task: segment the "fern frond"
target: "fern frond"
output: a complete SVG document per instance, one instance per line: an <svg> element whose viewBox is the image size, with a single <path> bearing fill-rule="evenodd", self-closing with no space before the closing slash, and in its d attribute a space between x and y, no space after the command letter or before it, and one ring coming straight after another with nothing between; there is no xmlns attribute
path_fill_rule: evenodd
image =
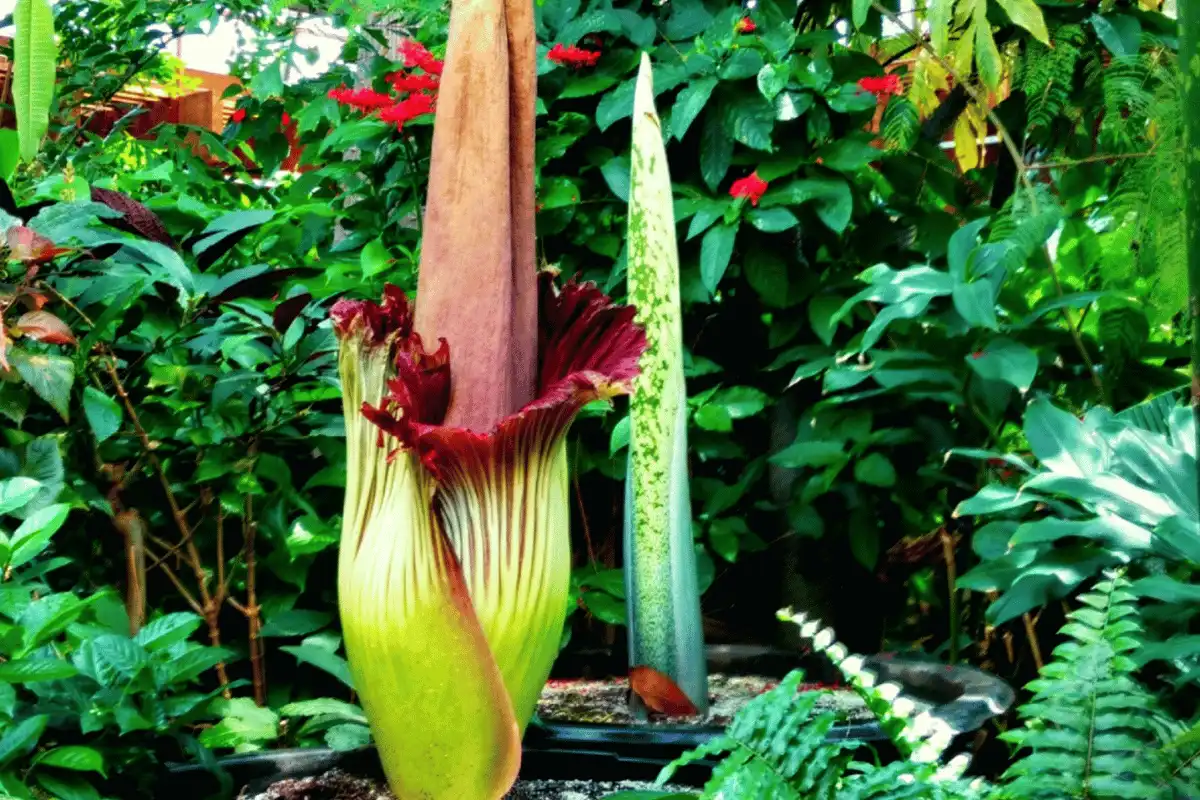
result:
<svg viewBox="0 0 1200 800"><path fill-rule="evenodd" d="M1065 113L1070 105L1075 77L1088 36L1080 25L1065 25L1052 32L1055 47L1051 48L1031 39L1023 59L1019 60L1014 82L1025 93L1027 113L1027 133L1033 137L1041 130L1051 128L1056 119Z"/></svg>
<svg viewBox="0 0 1200 800"><path fill-rule="evenodd" d="M916 105L906 97L893 97L886 107L880 126L880 131L886 147L889 151L908 151L916 142L920 133L920 115Z"/></svg>
<svg viewBox="0 0 1200 800"><path fill-rule="evenodd" d="M850 753L846 744L828 742L827 737L839 718L832 712L814 714L821 693L799 693L804 673L795 670L774 689L752 700L736 716L724 736L684 755L665 768L658 778L659 785L665 784L679 767L702 759L724 755L704 788L703 798L778 798L782 800L808 800L812 798L830 798L850 759Z"/></svg>
<svg viewBox="0 0 1200 800"><path fill-rule="evenodd" d="M1118 574L1111 573L1079 599L1084 605L1071 614L1061 633L1070 638L1054 651L1054 660L1043 668L1040 678L1028 684L1035 697L1019 710L1026 726L1001 735L1028 753L1005 773L1004 796L1029 800L1084 798L1091 800L1163 799L1168 776L1164 760L1156 754L1160 739L1153 722L1159 715L1155 699L1132 677L1136 664L1129 654L1141 647L1141 628L1130 584Z"/></svg>

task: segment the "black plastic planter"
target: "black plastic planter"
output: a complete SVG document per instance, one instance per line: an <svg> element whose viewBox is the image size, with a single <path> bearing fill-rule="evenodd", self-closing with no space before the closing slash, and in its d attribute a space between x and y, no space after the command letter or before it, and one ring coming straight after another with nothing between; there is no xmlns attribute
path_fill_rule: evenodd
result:
<svg viewBox="0 0 1200 800"><path fill-rule="evenodd" d="M522 779L628 780L653 781L664 766L679 756L721 734L722 729L714 726L633 726L550 722L531 725L523 743ZM867 666L878 674L880 682L900 683L907 695L928 705L931 713L944 719L960 734L973 733L993 717L1005 712L1014 703L1015 693L1003 680L976 669L881 656L867 659ZM320 774L334 768L365 777L380 777L380 767L373 748L344 753L324 749L279 751L224 759L220 763L236 793L244 789L258 793L276 781ZM710 671L779 678L798 666L796 654L763 648L718 646L709 648ZM221 783L217 776L201 765L171 765L156 796L178 800L207 800L219 794ZM875 722L835 727L829 737L869 745L886 745L886 737ZM700 786L708 779L711 764L700 762L680 770L672 781L677 784ZM813 668L806 672L816 679L833 678L828 666L813 658Z"/></svg>

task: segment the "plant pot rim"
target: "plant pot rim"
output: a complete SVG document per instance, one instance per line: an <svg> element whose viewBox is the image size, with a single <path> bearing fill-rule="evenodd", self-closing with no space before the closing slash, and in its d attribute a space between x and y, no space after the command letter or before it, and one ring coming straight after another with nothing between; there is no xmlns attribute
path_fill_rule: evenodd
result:
<svg viewBox="0 0 1200 800"><path fill-rule="evenodd" d="M562 769L587 771L586 778L615 775L652 780L657 771L686 751L707 743L724 731L718 726L650 726L549 722L530 725L523 743L523 777L562 777L544 773ZM1004 680L977 668L880 655L865 659L866 666L878 674L880 682L897 682L909 692L927 697L938 692L958 691L950 701L934 705L930 712L948 722L958 735L974 732L1015 703L1015 692ZM228 757L216 760L239 787L267 786L279 780L323 773L336 767L353 774L378 776L379 767L373 746L353 751L335 751L327 748L291 749ZM188 784L209 773L207 767L197 764L167 764L164 780L173 789L159 792L176 800L188 800L208 796ZM838 741L879 742L888 739L876 722L846 724L833 729L827 738ZM709 649L710 656L736 654L741 657L767 656L796 659L797 655L771 648L737 645L719 645ZM702 786L710 763L698 762L672 780L684 785Z"/></svg>

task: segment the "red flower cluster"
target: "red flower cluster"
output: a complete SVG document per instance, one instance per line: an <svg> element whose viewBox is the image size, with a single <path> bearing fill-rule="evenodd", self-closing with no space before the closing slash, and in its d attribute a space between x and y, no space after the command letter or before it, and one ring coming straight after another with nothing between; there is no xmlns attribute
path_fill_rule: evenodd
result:
<svg viewBox="0 0 1200 800"><path fill-rule="evenodd" d="M591 51L575 46L566 46L557 43L547 54L547 59L556 64L564 66L570 66L577 69L584 67L595 67L602 53L596 51Z"/></svg>
<svg viewBox="0 0 1200 800"><path fill-rule="evenodd" d="M329 91L328 96L340 104L349 106L365 112L388 108L394 104L395 100L391 95L379 92L369 88L351 89L340 87Z"/></svg>
<svg viewBox="0 0 1200 800"><path fill-rule="evenodd" d="M403 92L437 91L439 85L439 80L435 75L425 74L413 74L402 72L395 72L386 76L386 80L392 87L394 91Z"/></svg>
<svg viewBox="0 0 1200 800"><path fill-rule="evenodd" d="M236 123L241 123L246 119L247 113L245 108L237 108L230 117L231 122Z"/></svg>
<svg viewBox="0 0 1200 800"><path fill-rule="evenodd" d="M444 62L435 58L429 50L419 42L410 39L402 42L397 49L397 53L402 59L407 68L419 68L429 75L441 75L444 68Z"/></svg>
<svg viewBox="0 0 1200 800"><path fill-rule="evenodd" d="M900 77L892 73L882 76L870 76L862 78L858 81L858 86L864 91L874 94L878 97L903 94L903 88Z"/></svg>
<svg viewBox="0 0 1200 800"><path fill-rule="evenodd" d="M760 178L755 171L748 176L738 180L733 183L730 190L730 195L735 198L748 198L753 206L757 206L759 201L768 189L768 183Z"/></svg>
<svg viewBox="0 0 1200 800"><path fill-rule="evenodd" d="M757 26L753 19L748 17L744 17L739 19L735 24L734 28L736 33L745 34L752 33L757 30Z"/></svg>
<svg viewBox="0 0 1200 800"><path fill-rule="evenodd" d="M398 71L387 75L386 79L395 94L378 92L368 88L353 90L343 87L329 91L329 96L341 104L353 107L365 113L377 111L380 120L402 128L404 124L418 117L433 113L436 93L440 83L439 79L444 67L444 62L435 58L423 45L413 40L405 40L398 48L397 53L407 69L421 69L421 73Z"/></svg>
<svg viewBox="0 0 1200 800"><path fill-rule="evenodd" d="M434 112L434 98L431 94L417 93L410 96L379 112L379 119L384 122L395 124L398 128L415 118Z"/></svg>

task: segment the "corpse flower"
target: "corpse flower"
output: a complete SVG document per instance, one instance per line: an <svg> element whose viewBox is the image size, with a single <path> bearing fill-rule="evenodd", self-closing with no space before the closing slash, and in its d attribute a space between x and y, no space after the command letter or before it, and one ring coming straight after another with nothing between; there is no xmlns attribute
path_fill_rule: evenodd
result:
<svg viewBox="0 0 1200 800"><path fill-rule="evenodd" d="M628 391L647 341L630 307L617 307L593 285L569 282L559 289L551 272L536 273L534 239L534 161L535 45L532 0L455 0L436 112L427 211L415 311L401 291L389 286L380 303L343 299L332 311L339 347L349 466L339 562L339 605L350 668L392 790L400 800L497 800L516 780L521 738L555 658L569 599L568 472L565 435L581 406Z"/></svg>

